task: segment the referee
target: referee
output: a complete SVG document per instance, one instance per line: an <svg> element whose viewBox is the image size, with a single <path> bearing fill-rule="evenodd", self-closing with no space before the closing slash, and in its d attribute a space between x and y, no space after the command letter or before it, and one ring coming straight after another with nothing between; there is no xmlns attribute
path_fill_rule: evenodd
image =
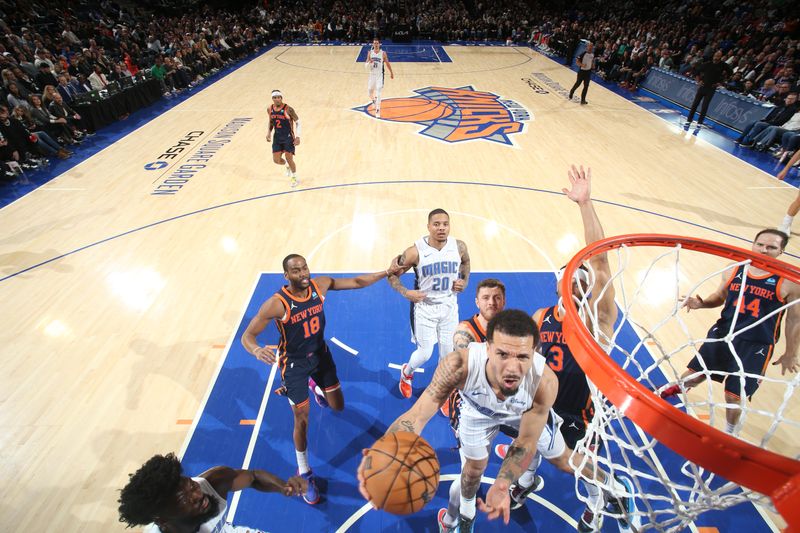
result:
<svg viewBox="0 0 800 533"><path fill-rule="evenodd" d="M713 56L712 60L702 63L695 72L698 82L698 88L687 119L685 125L686 127L690 127L699 103L703 102L700 112L697 124L698 128L702 126L712 99L715 93L717 86L729 76L732 70L729 65L721 60L723 55L722 50L717 50Z"/></svg>
<svg viewBox="0 0 800 533"><path fill-rule="evenodd" d="M589 42L587 45L586 50L576 58L576 62L579 67L579 69L576 82L570 91L569 95L569 99L572 100L574 93L581 83L583 83L583 89L581 95L581 99L580 103L584 105L588 104L586 97L590 81L591 72L594 65L593 43Z"/></svg>

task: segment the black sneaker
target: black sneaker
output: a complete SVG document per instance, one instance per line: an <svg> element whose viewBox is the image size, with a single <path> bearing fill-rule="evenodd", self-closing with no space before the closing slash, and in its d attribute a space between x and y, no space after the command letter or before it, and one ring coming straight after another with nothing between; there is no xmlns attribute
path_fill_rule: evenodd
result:
<svg viewBox="0 0 800 533"><path fill-rule="evenodd" d="M616 481L625 487L626 495L613 495L607 492L604 495L606 499L608 509L623 528L630 528L630 524L629 519L634 511L632 494L633 492L631 482L626 478L614 475Z"/></svg>
<svg viewBox="0 0 800 533"><path fill-rule="evenodd" d="M520 485L518 481L513 483L509 488L509 495L511 499L510 509L515 510L520 508L524 505L526 497L532 492L539 492L544 486L544 480L541 476L537 474L531 486L525 488Z"/></svg>
<svg viewBox="0 0 800 533"><path fill-rule="evenodd" d="M474 526L475 518L469 519L460 514L459 519L458 530L457 528L458 533L474 533Z"/></svg>

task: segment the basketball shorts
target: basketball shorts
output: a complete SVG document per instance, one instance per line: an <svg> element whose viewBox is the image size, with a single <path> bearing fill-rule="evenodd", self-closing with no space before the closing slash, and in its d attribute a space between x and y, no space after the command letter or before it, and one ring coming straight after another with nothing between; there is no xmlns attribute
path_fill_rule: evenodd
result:
<svg viewBox="0 0 800 533"><path fill-rule="evenodd" d="M287 152L295 155L295 146L292 138L284 138L278 139L277 137L273 139L272 148L272 153L283 153Z"/></svg>
<svg viewBox="0 0 800 533"><path fill-rule="evenodd" d="M560 427L560 431L568 448L575 450L577 444L586 434L587 428L581 413L572 413L560 412L559 415L563 421ZM586 445L587 447L598 452L602 447L603 442L598 439L591 446L588 442Z"/></svg>
<svg viewBox="0 0 800 533"><path fill-rule="evenodd" d="M490 418L472 415L470 410L461 410L458 431L459 444L462 456L472 460L482 460L488 457L493 441L502 428L507 425ZM551 459L561 456L566 449L566 443L559 429L562 423L562 418L551 409L537 444L537 452L547 459ZM508 428L512 428L518 432L520 423L515 424L507 424ZM509 435L515 439L517 435ZM507 429L504 433L508 433Z"/></svg>
<svg viewBox="0 0 800 533"><path fill-rule="evenodd" d="M440 357L453 351L453 337L459 322L457 300L454 298L442 303L422 303L412 304L411 315L411 322L412 332L411 341L420 346L432 346L438 342Z"/></svg>
<svg viewBox="0 0 800 533"><path fill-rule="evenodd" d="M285 393L291 405L296 406L301 406L309 400L309 392L308 383L309 377L313 378L318 386L327 392L334 390L339 386L339 382L334 361L326 343L322 348L307 356L294 357L290 356L283 357L280 362L282 383L285 388Z"/></svg>
<svg viewBox="0 0 800 533"><path fill-rule="evenodd" d="M382 90L384 83L384 77L381 73L381 75L370 75L368 83L368 90L369 92Z"/></svg>
<svg viewBox="0 0 800 533"><path fill-rule="evenodd" d="M707 369L716 372L711 374L710 378L715 381L724 383L725 391L737 397L741 397L743 392L747 397L751 397L757 390L761 382L760 376L764 375L774 349L774 344L767 344L745 340L734 337L731 345L741 362L741 368L729 345L724 341L705 342L698 351L699 356L695 356L687 365L689 369L696 371ZM718 338L713 329L709 333L709 338ZM742 370L749 375L742 377L738 375Z"/></svg>

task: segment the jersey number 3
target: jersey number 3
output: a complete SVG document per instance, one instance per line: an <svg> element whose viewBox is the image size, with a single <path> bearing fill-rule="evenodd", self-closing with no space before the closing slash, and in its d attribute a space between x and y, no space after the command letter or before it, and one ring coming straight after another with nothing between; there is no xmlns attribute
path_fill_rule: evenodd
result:
<svg viewBox="0 0 800 533"><path fill-rule="evenodd" d="M555 372L560 372L563 368L563 351L560 347L552 346L549 351L547 361L549 367Z"/></svg>

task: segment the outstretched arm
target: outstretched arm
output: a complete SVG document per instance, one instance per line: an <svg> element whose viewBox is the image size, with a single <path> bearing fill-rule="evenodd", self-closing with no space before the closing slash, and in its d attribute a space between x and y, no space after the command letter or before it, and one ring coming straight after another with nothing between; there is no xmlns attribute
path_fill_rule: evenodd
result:
<svg viewBox="0 0 800 533"><path fill-rule="evenodd" d="M405 431L421 434L422 430L430 419L448 398L454 389L463 388L466 381L468 368L467 353L452 352L440 361L429 385L411 409L404 413L387 429L386 434ZM361 451L364 455L357 471L360 492L368 501L372 500L366 489L364 473L367 450Z"/></svg>
<svg viewBox="0 0 800 533"><path fill-rule="evenodd" d="M684 297L683 307L687 308L687 312L696 309L713 308L721 306L726 300L728 293L727 285L730 274L723 271L722 277L722 281L716 291L703 299L700 295Z"/></svg>
<svg viewBox="0 0 800 533"><path fill-rule="evenodd" d="M324 276L315 279L321 291L324 295L328 290L340 290L359 289L369 286L390 275L390 270L367 274L363 274L352 278L335 278Z"/></svg>
<svg viewBox="0 0 800 533"><path fill-rule="evenodd" d="M199 475L206 478L220 496L225 498L229 491L237 491L247 488L251 488L264 492L280 492L287 496L292 496L305 493L307 489L307 481L299 476L291 477L286 481L266 471L258 469L247 470L235 469L225 466L217 466Z"/></svg>
<svg viewBox="0 0 800 533"><path fill-rule="evenodd" d="M596 308L599 328L607 336L611 337L618 312L614 299L615 295L613 283L609 283L611 274L607 253L595 255L589 262L595 275L595 283L590 297L589 304L592 309ZM592 203L591 194L591 183L592 179L591 168L584 169L582 165L578 168L572 165L567 174L571 184L570 189L562 189L569 199L577 203L579 207L583 224L585 241L588 245L603 239L604 233L601 223Z"/></svg>
<svg viewBox="0 0 800 533"><path fill-rule="evenodd" d="M792 166L797 163L800 159L800 150L797 150L787 163L785 167L777 174L776 178L780 180L784 180Z"/></svg>
<svg viewBox="0 0 800 533"><path fill-rule="evenodd" d="M508 524L510 515L510 508L509 487L514 482L524 473L536 452L538 440L547 421L548 415L557 395L558 387L557 377L549 367L545 366L543 372L542 378L535 394L532 407L523 414L520 424L519 435L509 447L505 458L495 481L487 493L485 502L478 499L478 508L482 511L487 513L487 518L491 520L503 516L504 523Z"/></svg>

